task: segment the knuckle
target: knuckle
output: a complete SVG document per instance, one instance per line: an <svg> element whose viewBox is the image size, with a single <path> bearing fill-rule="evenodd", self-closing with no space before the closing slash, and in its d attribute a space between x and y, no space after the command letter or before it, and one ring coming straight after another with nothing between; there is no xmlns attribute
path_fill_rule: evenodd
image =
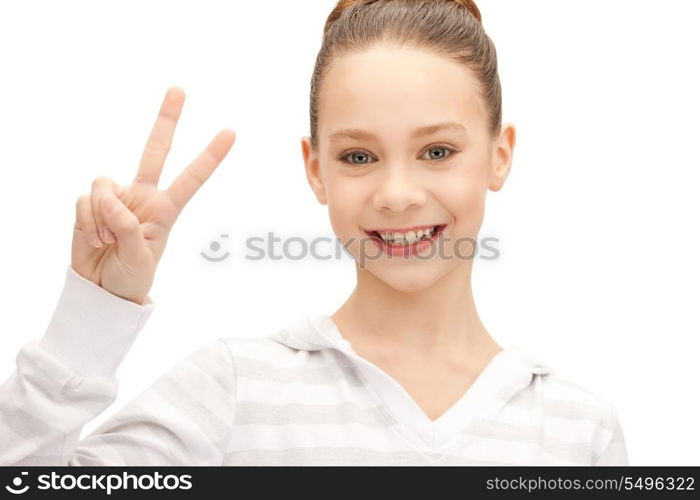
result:
<svg viewBox="0 0 700 500"><path fill-rule="evenodd" d="M160 154L167 154L170 149L168 145L156 140L149 140L146 146L146 149Z"/></svg>
<svg viewBox="0 0 700 500"><path fill-rule="evenodd" d="M75 209L75 218L74 229L78 229L83 230L90 225L90 209L89 202L90 204L90 199L89 195L83 195L77 198Z"/></svg>
<svg viewBox="0 0 700 500"><path fill-rule="evenodd" d="M124 216L119 217L117 221L115 221L115 225L121 230L129 232L133 232L139 227L140 223L137 217L133 213L129 212L122 215Z"/></svg>
<svg viewBox="0 0 700 500"><path fill-rule="evenodd" d="M203 175L202 175L194 168L191 167L186 169L186 172L189 177L193 179L196 184L201 186L206 180Z"/></svg>
<svg viewBox="0 0 700 500"><path fill-rule="evenodd" d="M132 232L136 232L140 225L138 219L135 218L137 217L126 217L123 228L125 231Z"/></svg>
<svg viewBox="0 0 700 500"><path fill-rule="evenodd" d="M131 227L136 227L140 226L141 223L139 219L135 213L131 211L127 208L126 213L126 217Z"/></svg>
<svg viewBox="0 0 700 500"><path fill-rule="evenodd" d="M87 202L89 202L90 195L85 194L80 196L79 196L76 201L75 207L77 212L80 213L81 209L84 207Z"/></svg>
<svg viewBox="0 0 700 500"><path fill-rule="evenodd" d="M95 189L100 187L111 183L112 181L109 177L105 176L100 176L96 178L95 178L92 183L92 188Z"/></svg>

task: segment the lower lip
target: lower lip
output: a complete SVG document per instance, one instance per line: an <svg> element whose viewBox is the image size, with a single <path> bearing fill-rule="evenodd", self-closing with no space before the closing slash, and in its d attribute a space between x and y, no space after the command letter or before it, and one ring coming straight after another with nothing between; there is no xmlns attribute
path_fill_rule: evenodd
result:
<svg viewBox="0 0 700 500"><path fill-rule="evenodd" d="M430 238L423 240L419 240L408 245L396 246L388 245L384 240L372 233L365 232L379 248L383 253L395 256L402 256L407 257L427 250L445 229L446 225L437 225L438 229Z"/></svg>

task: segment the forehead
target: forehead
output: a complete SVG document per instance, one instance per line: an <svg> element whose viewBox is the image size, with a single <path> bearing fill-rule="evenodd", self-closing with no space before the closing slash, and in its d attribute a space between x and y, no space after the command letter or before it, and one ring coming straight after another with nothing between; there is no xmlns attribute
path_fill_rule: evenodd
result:
<svg viewBox="0 0 700 500"><path fill-rule="evenodd" d="M322 84L318 99L319 115L318 134L323 138L338 128L358 128L375 131L380 134L384 132L411 134L414 129L426 124L450 121L462 123L469 131L482 126L487 118L478 91L478 80L468 67L422 49L377 47L365 51L347 54L334 60Z"/></svg>

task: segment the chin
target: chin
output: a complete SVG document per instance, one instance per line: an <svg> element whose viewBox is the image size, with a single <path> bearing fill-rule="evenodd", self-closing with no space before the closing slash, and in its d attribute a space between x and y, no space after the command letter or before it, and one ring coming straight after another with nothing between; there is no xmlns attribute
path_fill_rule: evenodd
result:
<svg viewBox="0 0 700 500"><path fill-rule="evenodd" d="M416 293L428 288L440 279L442 275L437 269L424 269L420 272L416 271L409 271L405 272L399 269L393 270L371 268L374 266L365 269L374 275L379 280L383 282L386 286L390 287L399 292L408 293Z"/></svg>

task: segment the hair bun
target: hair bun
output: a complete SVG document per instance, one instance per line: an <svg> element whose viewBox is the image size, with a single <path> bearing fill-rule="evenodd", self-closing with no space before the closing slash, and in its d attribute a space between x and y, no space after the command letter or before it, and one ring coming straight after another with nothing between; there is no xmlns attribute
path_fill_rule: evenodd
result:
<svg viewBox="0 0 700 500"><path fill-rule="evenodd" d="M480 22L482 21L481 13L477 6L473 0L452 0L456 3L463 6L468 9L475 18Z"/></svg>

